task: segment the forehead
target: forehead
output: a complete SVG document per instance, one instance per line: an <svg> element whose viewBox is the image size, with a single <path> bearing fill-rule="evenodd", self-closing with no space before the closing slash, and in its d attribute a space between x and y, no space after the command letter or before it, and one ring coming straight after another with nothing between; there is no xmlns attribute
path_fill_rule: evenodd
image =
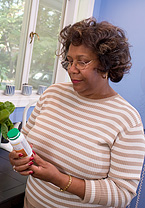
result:
<svg viewBox="0 0 145 208"><path fill-rule="evenodd" d="M81 57L79 56L91 58L96 58L96 54L93 53L91 49L87 48L85 45L75 46L71 44L69 47L69 49L67 55L68 56L74 57L78 56Z"/></svg>

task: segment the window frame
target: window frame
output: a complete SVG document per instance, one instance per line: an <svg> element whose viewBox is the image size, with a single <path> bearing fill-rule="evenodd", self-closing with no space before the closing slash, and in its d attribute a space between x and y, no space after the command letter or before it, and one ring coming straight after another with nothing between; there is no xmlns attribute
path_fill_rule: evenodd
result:
<svg viewBox="0 0 145 208"><path fill-rule="evenodd" d="M34 40L30 45L30 40L29 35L32 31L34 32L36 28L38 10L39 6L39 0L26 0L26 5L27 9L25 9L25 16L23 20L21 33L23 34L23 40L21 37L20 42L20 54L18 58L16 71L15 84L17 88L21 89L22 84L24 83L28 83L28 77L30 69L32 55ZM61 28L67 26L65 25L76 23L74 22L79 21L82 19L92 16L95 0L65 0L64 3L62 13L61 24ZM25 96L21 94L21 90L16 90L14 95L10 96L4 95L3 90L0 90L0 93L1 101L4 102L8 100L12 102L13 102L16 107L25 107L30 101L34 100L39 99L39 95L36 94L36 90L33 90L33 92L31 96ZM56 57L54 65L54 68L53 83L66 82L70 81L68 76L65 70L62 68L61 63L58 57ZM86 6L85 5L85 9L82 10L82 6L84 2ZM58 42L58 49L59 51L61 46ZM20 74L21 72L21 76L20 78Z"/></svg>

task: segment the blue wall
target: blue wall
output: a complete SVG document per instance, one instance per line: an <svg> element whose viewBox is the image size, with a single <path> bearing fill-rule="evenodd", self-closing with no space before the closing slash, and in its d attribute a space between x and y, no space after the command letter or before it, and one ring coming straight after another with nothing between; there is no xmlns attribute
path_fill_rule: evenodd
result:
<svg viewBox="0 0 145 208"><path fill-rule="evenodd" d="M99 22L105 20L110 22L115 25L120 27L125 30L130 43L132 46L130 50L132 58L132 67L129 74L125 75L122 81L118 83L114 83L110 82L110 84L113 88L138 110L141 116L143 123L145 129L145 0L95 0L94 13L93 15ZM137 195L131 202L128 208L134 208L136 207L141 208L145 207L145 178L144 180L145 172L145 168L144 168L141 174L141 178L139 186L138 185Z"/></svg>
<svg viewBox="0 0 145 208"><path fill-rule="evenodd" d="M96 0L95 3L93 16L96 17L99 22L105 20L110 22L115 25L120 27L126 31L126 35L129 39L129 43L133 46L130 49L132 59L132 67L129 74L125 75L122 81L118 83L109 83L113 88L138 110L141 116L143 123L145 129L145 0Z"/></svg>
<svg viewBox="0 0 145 208"><path fill-rule="evenodd" d="M16 107L14 111L10 116L10 118L13 123L22 122L23 115L24 107ZM34 106L33 106L29 108L27 114L27 121L31 113L34 108Z"/></svg>

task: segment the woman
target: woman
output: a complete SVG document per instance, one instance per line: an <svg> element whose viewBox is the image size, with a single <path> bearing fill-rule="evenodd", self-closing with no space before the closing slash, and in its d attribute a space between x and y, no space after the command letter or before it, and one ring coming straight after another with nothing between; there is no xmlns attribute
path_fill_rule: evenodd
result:
<svg viewBox="0 0 145 208"><path fill-rule="evenodd" d="M10 153L10 162L21 175L29 176L26 189L24 207L30 208L34 207L38 208L45 207L62 208L66 207L73 208L84 207L82 208L103 207L125 207L131 200L135 196L140 177L144 156L145 146L143 127L139 113L125 100L110 87L109 83L109 79L113 82L119 82L123 77L124 73L127 73L131 67L131 59L129 51L129 45L123 31L119 28L107 22L103 22L97 23L94 18L90 18L64 28L60 34L60 41L63 47L61 51L63 67L67 70L72 83L65 83L55 84L49 87L40 98L25 127L22 132L33 146L33 156L29 158L22 158L22 154L18 154L14 151Z"/></svg>

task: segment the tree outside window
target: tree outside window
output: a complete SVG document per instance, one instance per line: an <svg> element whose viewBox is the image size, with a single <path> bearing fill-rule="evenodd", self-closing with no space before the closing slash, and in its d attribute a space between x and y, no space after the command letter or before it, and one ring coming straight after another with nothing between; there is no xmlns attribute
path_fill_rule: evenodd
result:
<svg viewBox="0 0 145 208"><path fill-rule="evenodd" d="M22 0L10 0L12 1L4 0L0 0L0 89L4 89L6 84L6 83L10 83L14 84L14 80L16 68L18 54L19 52L19 42L21 29L24 11L24 1Z"/></svg>
<svg viewBox="0 0 145 208"><path fill-rule="evenodd" d="M47 80L44 83L47 86L51 85L53 80L54 66L56 55L55 57L55 52L57 49L58 38L58 34L60 29L61 16L62 10L63 0L59 0L55 1L51 0L48 1L44 0L39 0L39 6L37 18L36 30L35 32L39 35L39 39L35 35L33 41L33 50L30 68L28 71L29 80L27 79L29 84L33 85L33 89L37 89L39 84L41 83L43 84L43 80ZM25 9L26 1L30 6L32 1L28 0L0 0L0 89L4 90L7 83L11 84L15 84L16 70L21 70L17 72L21 81L22 77L23 69L22 70L17 66L18 58L21 52L19 49L20 43L20 39L22 42L22 36L28 39L29 34L23 34L22 30L22 26L25 13ZM34 82L33 77L39 72L43 73L43 77L48 77L39 81L39 79ZM27 46L26 44L21 50L25 53ZM19 84L19 88L20 90L23 83ZM26 18L28 22L28 28L30 23L28 18ZM24 62L25 61L21 61L21 67ZM23 57L25 58L25 54Z"/></svg>

